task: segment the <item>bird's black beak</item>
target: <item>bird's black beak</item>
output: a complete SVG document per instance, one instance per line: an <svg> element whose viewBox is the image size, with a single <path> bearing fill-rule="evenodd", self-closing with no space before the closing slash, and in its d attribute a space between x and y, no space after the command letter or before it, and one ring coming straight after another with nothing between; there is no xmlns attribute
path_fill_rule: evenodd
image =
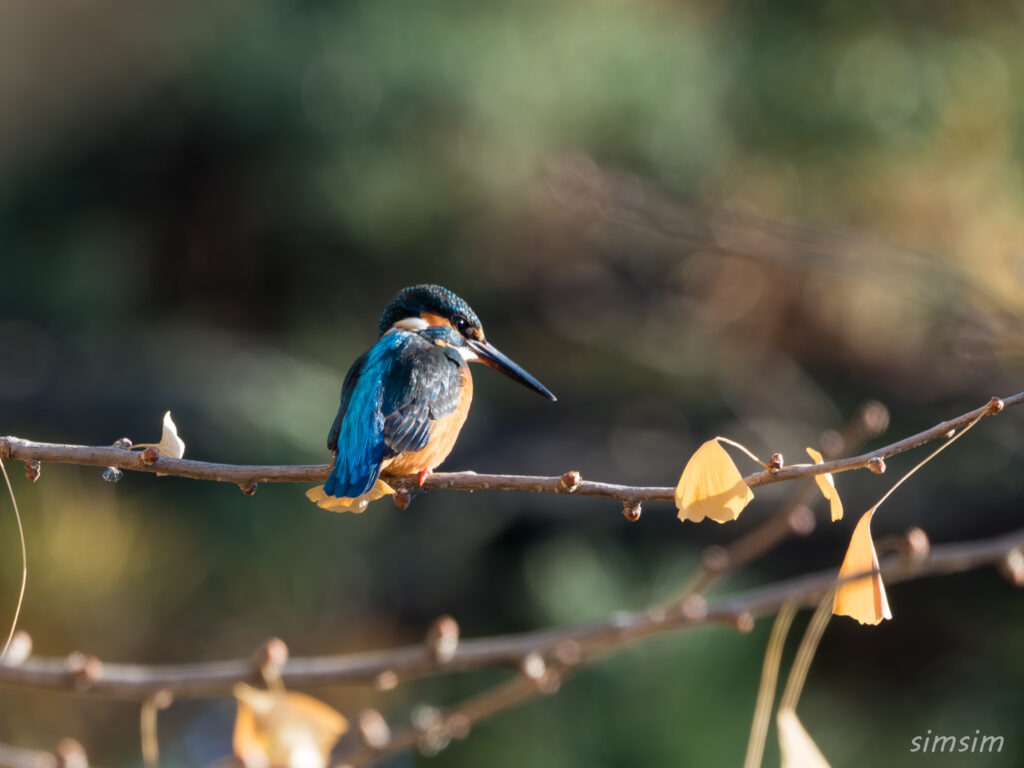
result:
<svg viewBox="0 0 1024 768"><path fill-rule="evenodd" d="M515 381L554 401L557 399L554 394L524 369L492 345L485 341L467 339L466 343L484 364L504 374Z"/></svg>

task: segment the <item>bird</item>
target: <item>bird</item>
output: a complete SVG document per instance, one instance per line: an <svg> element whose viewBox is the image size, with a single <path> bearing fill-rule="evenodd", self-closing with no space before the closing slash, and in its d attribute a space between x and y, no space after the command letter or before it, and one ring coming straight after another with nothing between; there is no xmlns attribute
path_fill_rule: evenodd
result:
<svg viewBox="0 0 1024 768"><path fill-rule="evenodd" d="M378 324L378 341L352 364L342 384L339 409L329 432L327 446L335 455L332 470L324 485L308 490L307 496L322 508L362 512L369 502L394 491L380 476L418 475L419 485L449 455L466 420L474 392L469 363L481 362L554 402L557 397L538 380L486 340L480 320L467 302L450 290L439 285L423 284L401 289L385 307Z"/></svg>

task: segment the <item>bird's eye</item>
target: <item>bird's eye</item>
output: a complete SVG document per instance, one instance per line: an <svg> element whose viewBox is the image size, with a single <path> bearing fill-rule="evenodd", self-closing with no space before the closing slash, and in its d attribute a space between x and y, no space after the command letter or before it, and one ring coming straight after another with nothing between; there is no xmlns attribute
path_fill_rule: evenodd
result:
<svg viewBox="0 0 1024 768"><path fill-rule="evenodd" d="M453 322L454 326L460 333L464 334L469 326L468 320L464 316L459 315L454 318Z"/></svg>

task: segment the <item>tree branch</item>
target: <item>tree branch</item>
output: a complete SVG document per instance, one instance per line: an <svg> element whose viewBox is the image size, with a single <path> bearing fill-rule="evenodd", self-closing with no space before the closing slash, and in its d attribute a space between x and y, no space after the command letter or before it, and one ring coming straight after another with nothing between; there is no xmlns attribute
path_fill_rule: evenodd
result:
<svg viewBox="0 0 1024 768"><path fill-rule="evenodd" d="M84 749L78 741L66 737L59 742L54 753L13 747L5 744L0 744L0 768L88 768L88 759Z"/></svg>
<svg viewBox="0 0 1024 768"><path fill-rule="evenodd" d="M573 645L586 656L651 635L715 623L745 627L752 617L770 615L791 598L809 606L835 583L836 571L832 569L758 588L705 606L701 603L630 613L617 613L602 620L544 630L461 642L448 660L439 661L426 644L352 654L291 659L281 668L281 677L288 686L304 688L339 684L380 684L385 675L394 685L401 680L493 667L518 668L524 658L534 653L557 658L573 654ZM17 665L0 664L0 686L34 688L141 700L166 689L178 697L197 697L229 694L235 682L260 683L260 669L251 659L179 665L144 665L104 663L95 658L73 653L69 658L29 657ZM895 555L884 560L880 570L889 584L930 575L954 573L1001 561L1015 550L1024 546L1024 529L996 537L972 542L936 546L922 562L912 562Z"/></svg>
<svg viewBox="0 0 1024 768"><path fill-rule="evenodd" d="M236 465L159 457L149 462L146 453L116 447L84 446L34 442L9 436L0 438L0 458L49 463L65 463L151 472L165 475L238 484L244 490L250 493L259 482L324 482L330 471L331 465ZM581 480L576 472L555 477L481 474L467 471L434 474L426 478L422 486L425 490L449 489L462 491L495 490L590 496L616 499L628 506L652 501L674 502L674 487L642 487ZM788 466L778 470L766 470L743 478L750 488L768 484L869 467L878 460L906 451L942 437L981 416L989 416L1024 402L1024 391L1003 399L993 398L985 405L899 441L861 455L817 464ZM394 487L402 489L419 489L418 476L411 475L388 480Z"/></svg>
<svg viewBox="0 0 1024 768"><path fill-rule="evenodd" d="M554 693L565 679L580 667L644 637L670 630L684 629L715 621L732 623L745 630L753 625L742 618L773 614L793 598L802 606L816 605L836 583L835 571L807 575L750 591L740 596L717 603L699 616L682 608L674 614L656 611L627 615L583 628L577 634L576 639L589 653L569 662L557 660L530 673L525 657L515 678L494 686L435 716L427 727L414 721L402 727L383 745L362 747L344 752L334 768L353 768L371 763L382 756L418 746L429 753L444 748L451 739L465 738L474 725L538 696ZM939 546L923 559L892 555L881 564L880 571L890 584L926 576L961 572L992 563L1001 563L1024 545L1024 528L1012 533L986 540ZM544 660L539 644L530 656ZM1020 573L1014 575L1014 584L1021 585Z"/></svg>
<svg viewBox="0 0 1024 768"><path fill-rule="evenodd" d="M0 768L57 768L57 758L50 753L13 747L6 745L0 744Z"/></svg>
<svg viewBox="0 0 1024 768"><path fill-rule="evenodd" d="M680 597L662 606L635 613L619 612L600 621L462 642L442 658L430 643L352 654L291 659L279 670L280 678L293 688L346 683L391 688L403 680L499 666L519 671L512 679L488 689L445 711L425 707L432 717L414 719L380 742L351 747L342 758L344 766L364 765L385 754L417 746L428 752L442 750L452 738L464 738L475 724L537 696L553 692L576 670L647 636L719 622L747 631L756 617L773 613L789 599L812 605L835 583L835 571L829 570L759 588L708 606L701 594L722 575L755 559L792 534L809 532L813 525L807 494L815 492L813 483L799 489L785 506L752 531L726 546L707 549L700 568ZM15 656L0 665L0 686L23 687L143 700L159 695L189 697L224 695L238 682L260 683L264 672L256 659L180 665L105 664L96 658L77 653L63 659ZM326 478L330 466L241 466L172 459L110 447L67 446L0 437L0 457L30 461L31 479L38 477L38 462L60 462L156 472L164 474L237 483L249 493L261 481L317 481ZM576 472L553 478L461 473L433 474L423 487L469 491L488 489L597 496L622 500L627 511L646 501L673 501L675 489L635 487L583 481ZM991 563L1020 565L1024 529L992 539L937 547L928 555L886 557L880 569L890 583L934 574L958 572ZM1024 392L1001 401L995 398L984 406L870 453L815 465L800 465L758 473L745 479L750 487L865 467L880 471L879 460L945 436L977 419L1024 402ZM847 428L850 445L873 433L863 414ZM390 481L399 488L418 488L415 476ZM1019 566L1012 577L1020 582Z"/></svg>

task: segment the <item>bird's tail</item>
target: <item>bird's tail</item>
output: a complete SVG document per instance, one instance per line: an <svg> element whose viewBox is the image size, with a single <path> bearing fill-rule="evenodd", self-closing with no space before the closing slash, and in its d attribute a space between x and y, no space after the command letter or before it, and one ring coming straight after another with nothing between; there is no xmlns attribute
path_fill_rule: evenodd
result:
<svg viewBox="0 0 1024 768"><path fill-rule="evenodd" d="M367 492L355 497L337 497L327 493L325 485L317 486L308 490L305 495L319 507L338 512L350 511L358 514L364 511L370 502L395 493L395 489L382 480L376 479L371 489Z"/></svg>

